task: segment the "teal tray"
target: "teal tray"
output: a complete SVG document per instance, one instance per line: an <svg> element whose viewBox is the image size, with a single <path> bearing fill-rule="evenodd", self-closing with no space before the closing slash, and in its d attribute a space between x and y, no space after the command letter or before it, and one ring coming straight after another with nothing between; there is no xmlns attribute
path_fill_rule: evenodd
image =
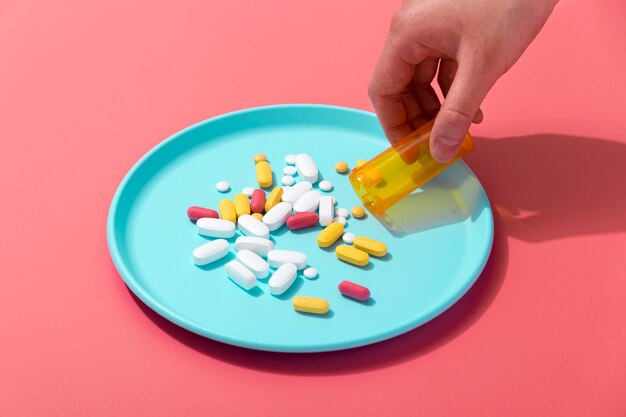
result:
<svg viewBox="0 0 626 417"><path fill-rule="evenodd" d="M309 153L316 160L322 179L331 180L339 207L350 208L360 203L346 176L335 172L334 162L347 161L352 167L358 159L370 159L388 146L374 114L354 109L320 105L279 105L242 110L203 121L175 134L158 145L139 160L123 179L111 203L107 226L107 238L112 259L125 283L149 307L172 322L200 335L229 344L255 349L285 352L315 352L345 349L378 342L409 331L434 318L455 303L473 284L482 270L490 253L493 236L493 218L488 199L479 181L463 162L459 162L392 208L381 218L349 219L345 230L386 242L390 253L383 259L372 258L368 267L360 268L336 260L333 247L322 251L315 242L320 226L294 233L284 226L272 234L277 248L301 250L309 256L309 264L319 270L319 277L311 281L300 275L288 292L278 297L269 294L266 280L260 281L258 289L249 293L232 283L225 275L222 266L234 257L234 250L224 259L205 267L194 266L191 250L206 242L186 216L187 207L193 205L216 208L219 200L239 193L244 186L256 186L253 153L265 153L279 182L286 154ZM325 316L303 314L293 311L291 300L296 294L326 298L332 310ZM372 294L371 301L363 303L344 298L336 286L345 279L367 286ZM220 180L229 181L232 190L224 195L216 191L215 183Z"/></svg>

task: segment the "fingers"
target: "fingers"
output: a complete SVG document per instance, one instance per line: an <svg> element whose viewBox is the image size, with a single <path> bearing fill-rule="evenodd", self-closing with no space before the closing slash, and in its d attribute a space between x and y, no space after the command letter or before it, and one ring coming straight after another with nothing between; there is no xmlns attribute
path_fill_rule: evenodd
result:
<svg viewBox="0 0 626 417"><path fill-rule="evenodd" d="M456 60L447 58L440 61L439 70L437 78L438 85L439 85L444 96L447 97L449 91L457 71L458 65ZM479 109L474 118L472 122L477 124L483 122L483 114L481 109Z"/></svg>
<svg viewBox="0 0 626 417"><path fill-rule="evenodd" d="M412 81L409 87L411 93L420 107L422 115L428 119L433 119L436 115L440 108L440 101L431 84L436 75L439 59L431 57L419 63L415 68L415 73Z"/></svg>
<svg viewBox="0 0 626 417"><path fill-rule="evenodd" d="M444 163L450 161L456 154L472 122L476 116L480 105L487 93L491 88L497 78L486 72L484 67L478 63L470 62L466 63L462 62L459 65L453 80L448 89L446 97L437 116L431 133L430 148L433 157L438 161Z"/></svg>

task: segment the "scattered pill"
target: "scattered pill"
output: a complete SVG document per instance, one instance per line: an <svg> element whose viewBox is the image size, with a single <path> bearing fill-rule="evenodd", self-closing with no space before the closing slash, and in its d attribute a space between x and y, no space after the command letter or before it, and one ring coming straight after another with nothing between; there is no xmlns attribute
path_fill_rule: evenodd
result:
<svg viewBox="0 0 626 417"><path fill-rule="evenodd" d="M260 221L264 220L263 219L263 215L260 213L253 213L250 215Z"/></svg>
<svg viewBox="0 0 626 417"><path fill-rule="evenodd" d="M266 195L265 190L257 189L252 192L250 203L250 211L254 213L263 213L265 207L266 201Z"/></svg>
<svg viewBox="0 0 626 417"><path fill-rule="evenodd" d="M232 260L225 265L224 269L228 277L234 282L245 290L249 290L256 286L257 282L256 275L240 262L236 260Z"/></svg>
<svg viewBox="0 0 626 417"><path fill-rule="evenodd" d="M292 204L285 202L280 202L264 215L263 219L263 223L268 227L270 231L274 231L281 227L285 223L287 219L292 213Z"/></svg>
<svg viewBox="0 0 626 417"><path fill-rule="evenodd" d="M216 188L218 191L223 193L228 191L230 188L230 186L228 182L224 181L220 181L216 183Z"/></svg>
<svg viewBox="0 0 626 417"><path fill-rule="evenodd" d="M329 304L326 300L319 298L304 296L297 296L293 298L292 303L295 310L301 312L313 314L318 314L322 315L327 313L329 310Z"/></svg>
<svg viewBox="0 0 626 417"><path fill-rule="evenodd" d="M253 251L244 249L237 252L236 259L253 272L256 277L262 279L268 277L269 273L269 265L266 261Z"/></svg>
<svg viewBox="0 0 626 417"><path fill-rule="evenodd" d="M294 176L286 175L282 177L281 180L282 185L289 186L294 184L295 183L295 179L292 177Z"/></svg>
<svg viewBox="0 0 626 417"><path fill-rule="evenodd" d="M335 163L335 170L339 173L344 173L348 171L349 167L347 163L342 161Z"/></svg>
<svg viewBox="0 0 626 417"><path fill-rule="evenodd" d="M354 233L349 232L344 234L342 238L343 242L347 244L352 244L355 238L356 237Z"/></svg>
<svg viewBox="0 0 626 417"><path fill-rule="evenodd" d="M297 266L291 263L285 263L278 267L278 269L273 273L268 282L269 289L271 294L275 295L279 295L284 293L294 282L296 278L297 274Z"/></svg>
<svg viewBox="0 0 626 417"><path fill-rule="evenodd" d="M346 220L349 216L349 211L345 208L339 208L335 211L335 215L341 217L346 218Z"/></svg>
<svg viewBox="0 0 626 417"><path fill-rule="evenodd" d="M267 257L270 266L274 268L279 267L284 264L294 264L298 270L305 269L307 262L307 258L306 254L298 251L288 250L273 250L268 253Z"/></svg>
<svg viewBox="0 0 626 417"><path fill-rule="evenodd" d="M230 221L234 223L236 222L236 213L234 204L232 200L224 199L219 202L218 208L221 219Z"/></svg>
<svg viewBox="0 0 626 417"><path fill-rule="evenodd" d="M196 265L206 265L224 257L228 252L228 242L224 239L216 239L200 246L193 250L192 254Z"/></svg>
<svg viewBox="0 0 626 417"><path fill-rule="evenodd" d="M298 199L293 206L294 211L295 213L308 212L313 212L317 211L321 194L318 190L312 190L307 192Z"/></svg>
<svg viewBox="0 0 626 417"><path fill-rule="evenodd" d="M367 237L359 236L354 239L353 244L356 249L359 249L373 256L380 257L387 255L387 246L383 243Z"/></svg>
<svg viewBox="0 0 626 417"><path fill-rule="evenodd" d="M319 222L321 226L325 227L332 223L334 215L334 202L332 196L320 196L318 211L319 215Z"/></svg>
<svg viewBox="0 0 626 417"><path fill-rule="evenodd" d="M331 191L333 188L333 183L327 180L324 180L319 183L319 189L325 192Z"/></svg>
<svg viewBox="0 0 626 417"><path fill-rule="evenodd" d="M270 164L266 161L261 161L256 164L256 175L258 183L261 188L267 188L272 186L273 181L272 177L272 173Z"/></svg>
<svg viewBox="0 0 626 417"><path fill-rule="evenodd" d="M294 166L288 165L283 168L283 174L291 176L295 175L297 171L295 167Z"/></svg>
<svg viewBox="0 0 626 417"><path fill-rule="evenodd" d="M210 218L200 218L196 224L198 233L204 236L212 237L217 238L229 238L234 236L235 232L235 224L229 220Z"/></svg>
<svg viewBox="0 0 626 417"><path fill-rule="evenodd" d="M302 181L290 187L285 187L283 191L282 198L282 202L287 202L293 204L303 195L312 189L312 184L308 181Z"/></svg>
<svg viewBox="0 0 626 417"><path fill-rule="evenodd" d="M262 162L262 161L266 161L267 159L266 155L261 153L256 153L253 158L255 163Z"/></svg>
<svg viewBox="0 0 626 417"><path fill-rule="evenodd" d="M318 169L313 159L310 155L303 153L296 155L296 167L298 174L303 181L308 181L313 184L318 181Z"/></svg>
<svg viewBox="0 0 626 417"><path fill-rule="evenodd" d="M357 168L363 165L369 161L362 159L357 161L356 166Z"/></svg>
<svg viewBox="0 0 626 417"><path fill-rule="evenodd" d="M304 268L303 274L305 278L309 279L313 279L317 277L318 275L318 271L315 269L317 268L309 267L305 269Z"/></svg>
<svg viewBox="0 0 626 417"><path fill-rule="evenodd" d="M234 196L234 204L236 216L239 217L243 215L250 215L250 200L246 194L241 193Z"/></svg>
<svg viewBox="0 0 626 417"><path fill-rule="evenodd" d="M296 155L290 154L285 156L285 163L289 165L295 165L296 163Z"/></svg>
<svg viewBox="0 0 626 417"><path fill-rule="evenodd" d="M356 206L352 208L351 213L354 218L362 218L365 214L365 209L361 206Z"/></svg>
<svg viewBox="0 0 626 417"><path fill-rule="evenodd" d="M241 236L236 239L234 247L237 252L244 250L249 250L253 252L262 257L266 257L270 251L274 249L274 244L271 240L267 239L250 236Z"/></svg>
<svg viewBox="0 0 626 417"><path fill-rule="evenodd" d="M335 250L337 258L345 262L350 263L354 265L361 266L366 266L369 262L369 255L365 252L361 250L355 248L351 246L343 245L338 245Z"/></svg>
<svg viewBox="0 0 626 417"><path fill-rule="evenodd" d="M352 282L345 280L338 285L339 292L345 296L355 299L359 301L367 301L370 297L370 292L368 288Z"/></svg>
<svg viewBox="0 0 626 417"><path fill-rule="evenodd" d="M251 197L254 191L254 188L252 187L244 187L241 192L249 197Z"/></svg>
<svg viewBox="0 0 626 417"><path fill-rule="evenodd" d="M344 227L346 224L346 220L345 218L340 216L336 216L333 220L333 222L337 222L343 225Z"/></svg>
<svg viewBox="0 0 626 417"><path fill-rule="evenodd" d="M317 241L318 245L323 248L331 246L335 241L341 237L344 231L344 227L343 224L336 222L332 222L321 232L318 234Z"/></svg>
<svg viewBox="0 0 626 417"><path fill-rule="evenodd" d="M297 230L314 226L319 222L319 216L314 212L301 212L291 216L286 220L287 227L291 230Z"/></svg>
<svg viewBox="0 0 626 417"><path fill-rule="evenodd" d="M210 209L196 206L192 206L187 209L187 214L190 220L194 222L201 218L205 217L210 218L219 218L219 215L217 211Z"/></svg>
<svg viewBox="0 0 626 417"><path fill-rule="evenodd" d="M273 188L266 200L264 208L265 208L265 212L269 212L274 206L281 202L283 193L283 188L278 186ZM255 205L255 209L257 208Z"/></svg>
<svg viewBox="0 0 626 417"><path fill-rule="evenodd" d="M238 218L238 222L237 224L240 231L245 235L249 236L253 236L267 239L269 236L269 229L267 225L255 218L250 215L243 215Z"/></svg>

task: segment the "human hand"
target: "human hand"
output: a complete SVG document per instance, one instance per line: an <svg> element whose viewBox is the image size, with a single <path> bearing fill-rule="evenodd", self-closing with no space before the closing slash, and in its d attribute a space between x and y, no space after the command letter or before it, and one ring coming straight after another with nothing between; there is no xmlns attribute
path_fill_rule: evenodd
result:
<svg viewBox="0 0 626 417"><path fill-rule="evenodd" d="M425 119L435 118L430 141L430 149L434 158L440 162L447 162L454 157L472 122L479 123L483 120L480 104L499 77L511 68L543 26L558 0L406 0L394 16L384 48L375 69L369 88L369 95L385 133L391 143L405 136L423 124ZM432 85L435 75L445 100L441 103Z"/></svg>

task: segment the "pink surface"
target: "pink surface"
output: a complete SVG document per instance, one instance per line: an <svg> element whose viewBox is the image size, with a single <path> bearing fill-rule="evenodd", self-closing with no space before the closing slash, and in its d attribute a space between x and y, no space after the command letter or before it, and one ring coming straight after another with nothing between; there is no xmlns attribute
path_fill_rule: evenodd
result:
<svg viewBox="0 0 626 417"><path fill-rule="evenodd" d="M485 124L474 129L479 149L467 160L482 181L496 209L496 234L492 258L474 288L453 308L430 323L394 340L348 352L296 356L253 352L202 339L174 326L150 311L129 293L109 259L105 237L105 223L109 202L122 176L143 153L177 130L208 117L248 106L297 102L327 103L371 109L365 89L396 2L364 1L279 1L241 2L57 1L9 0L0 3L0 55L1 221L0 416L233 416L320 415L401 416L626 416L626 101L626 7L622 1L563 1L542 33L515 68L500 81L484 105Z"/></svg>

